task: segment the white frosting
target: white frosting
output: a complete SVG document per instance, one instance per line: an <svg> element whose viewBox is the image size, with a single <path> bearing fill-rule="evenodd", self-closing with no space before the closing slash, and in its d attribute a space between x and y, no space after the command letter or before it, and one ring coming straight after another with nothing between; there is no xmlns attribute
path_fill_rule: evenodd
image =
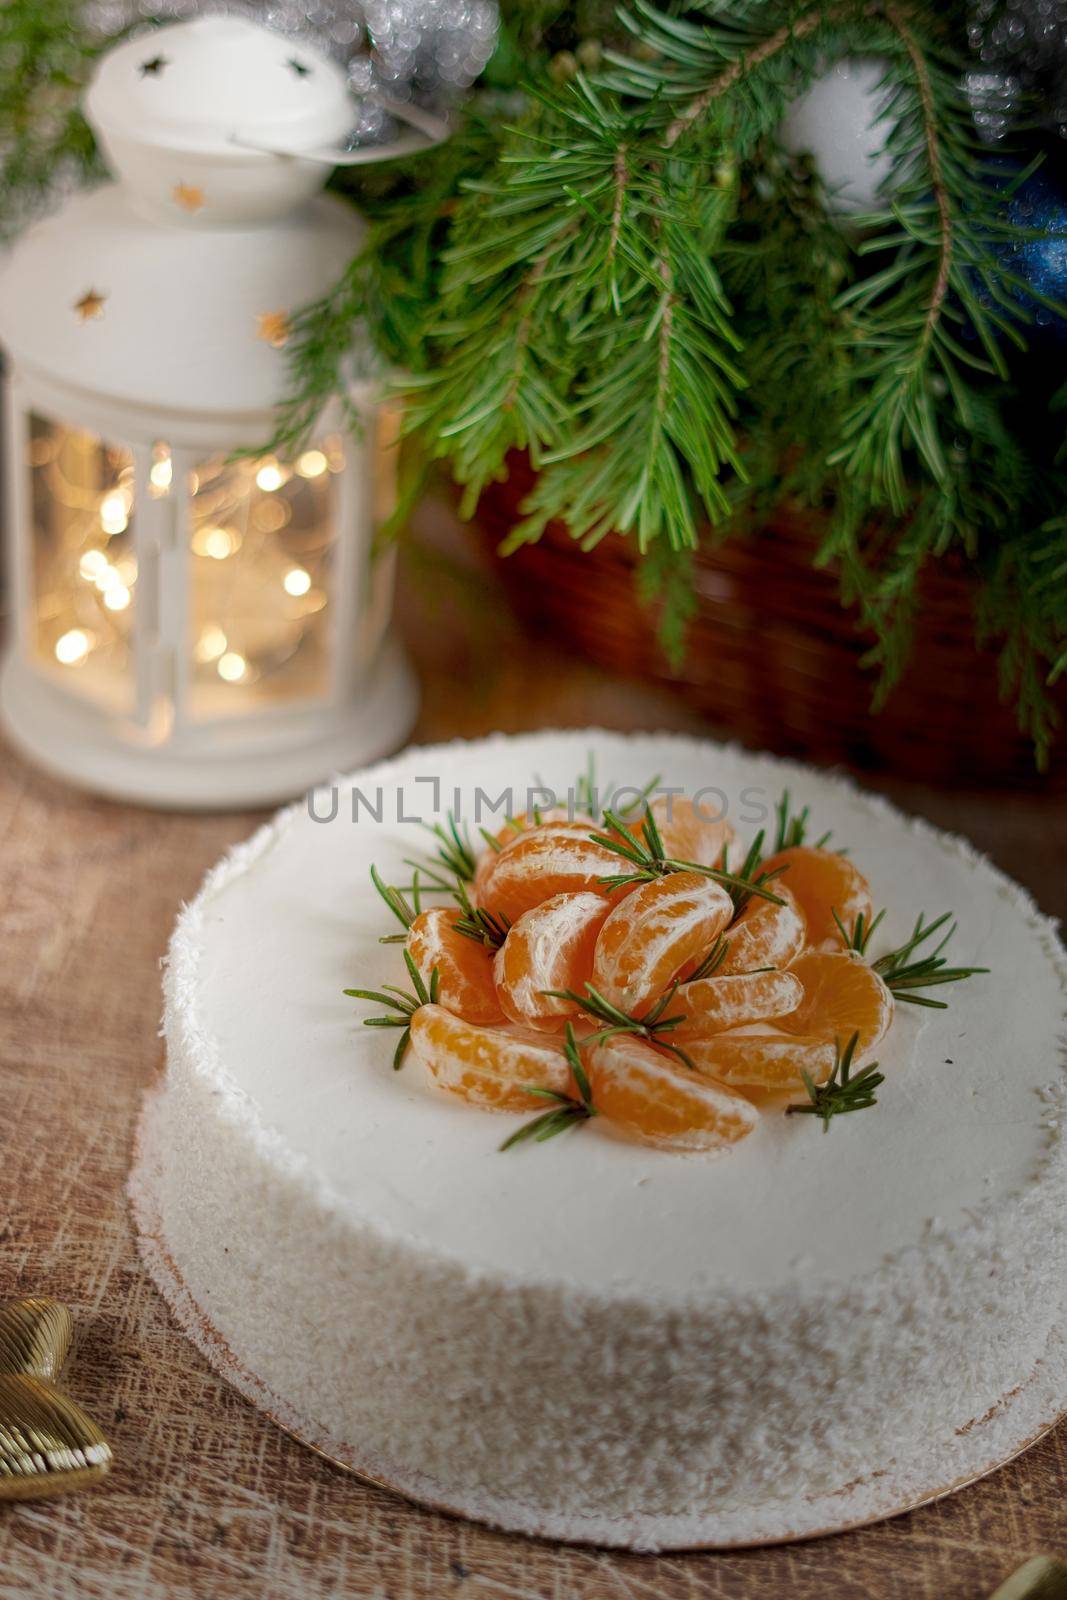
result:
<svg viewBox="0 0 1067 1600"><path fill-rule="evenodd" d="M1032 1377L1062 1307L1065 1190L1060 1129L1064 960L1052 924L972 849L833 779L766 758L684 739L577 733L413 751L355 781L365 796L382 784L385 821L351 820L349 782L329 823L296 806L221 864L177 926L168 977L168 1080L148 1125L140 1194L179 1273L236 1358L338 1453L444 1502L506 1524L629 1542L694 1542L770 1503L800 1532L795 1483L816 1495L914 1458L944 1473L984 1442L943 1442ZM950 957L994 970L944 992L946 1012L903 1007L877 1054L886 1077L878 1109L821 1127L773 1107L743 1144L719 1157L670 1155L613 1138L599 1125L502 1155L496 1148L516 1119L473 1109L435 1090L413 1058L398 1075L388 1065L396 1035L360 1025L368 1008L343 996L344 987L406 981L398 947L377 944L389 916L368 883L369 864L397 882L427 836L397 818L427 804L429 775L451 790L523 793L534 777L563 790L593 745L602 775L638 785L657 771L689 793L714 784L746 841L786 784L863 869L887 915L876 938L883 949L907 935L917 911L953 910L960 924ZM572 1365L584 1398L554 1392Z"/></svg>

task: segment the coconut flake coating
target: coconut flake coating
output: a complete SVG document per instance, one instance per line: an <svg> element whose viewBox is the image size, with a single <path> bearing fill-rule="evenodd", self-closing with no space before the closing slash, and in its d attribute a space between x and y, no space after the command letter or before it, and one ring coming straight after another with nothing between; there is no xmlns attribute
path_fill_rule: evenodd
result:
<svg viewBox="0 0 1067 1600"><path fill-rule="evenodd" d="M417 1497L508 1528L649 1549L789 1536L877 1516L982 1470L1013 1451L1067 1403L1061 1324L1067 1247L1062 1119L1065 958L1052 923L971 848L841 783L792 765L689 739L578 732L413 751L341 785L337 818L315 823L302 804L283 814L218 866L176 926L166 973L167 1075L147 1106L132 1190L148 1262L190 1333L246 1392L328 1453ZM422 831L395 818L398 785L411 815L423 774L466 788L569 782L593 746L603 776L640 785L655 771L692 791L713 783L732 798L731 822L748 838L786 784L870 877L890 944L907 934L916 911L954 910L961 924L952 955L995 971L947 991L948 1012L902 1013L877 1052L887 1079L877 1109L838 1121L824 1138L815 1120L768 1112L748 1140L722 1156L675 1156L586 1130L501 1156L496 1147L515 1120L451 1103L414 1063L391 1073L392 1036L363 1027L344 986L396 980L397 948L377 945L385 914L366 876L372 860L389 880ZM383 786L383 822L351 824L351 786Z"/></svg>

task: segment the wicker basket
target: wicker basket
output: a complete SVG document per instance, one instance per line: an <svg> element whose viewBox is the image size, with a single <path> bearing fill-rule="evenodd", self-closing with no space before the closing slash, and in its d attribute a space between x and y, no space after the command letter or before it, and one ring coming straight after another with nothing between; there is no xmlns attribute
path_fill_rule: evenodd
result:
<svg viewBox="0 0 1067 1600"><path fill-rule="evenodd" d="M1037 773L1031 744L1019 733L1012 710L999 702L995 657L976 651L968 582L946 562L930 565L922 586L915 653L904 677L879 714L871 711L873 679L859 664L868 644L841 605L834 573L813 568L811 525L784 513L760 534L701 550L695 569L698 602L683 666L671 673L655 640L655 614L634 593L634 549L627 539L606 539L593 552L581 553L562 525L551 525L541 543L524 547L499 565L519 615L614 671L671 684L693 706L745 743L822 764L840 763L944 784L1067 790L1067 737L1056 744L1048 772ZM477 519L496 545L518 518L517 508L533 481L528 463L518 457L507 480L485 492Z"/></svg>

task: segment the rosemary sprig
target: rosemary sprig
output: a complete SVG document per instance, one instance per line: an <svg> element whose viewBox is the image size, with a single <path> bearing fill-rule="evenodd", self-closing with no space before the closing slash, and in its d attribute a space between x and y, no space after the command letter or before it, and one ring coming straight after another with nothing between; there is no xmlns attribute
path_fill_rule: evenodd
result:
<svg viewBox="0 0 1067 1600"><path fill-rule="evenodd" d="M403 1029L393 1056L393 1069L399 1071L410 1040L410 1024L415 1012L423 1005L436 1003L439 991L439 972L436 967L432 970L428 985L424 982L409 952L405 950L403 955L414 990L413 994L393 985L383 985L379 991L350 988L344 990L345 995L373 1002L387 1008L386 1014L363 1018L364 1025L375 1027L389 1027Z"/></svg>
<svg viewBox="0 0 1067 1600"><path fill-rule="evenodd" d="M499 1148L502 1152L526 1141L543 1142L569 1129L578 1127L597 1115L588 1078L582 1063L578 1045L572 1025L568 1021L564 1050L579 1092L578 1098L553 1090L533 1085L526 1085L528 1093L554 1103L552 1108L529 1121L505 1139Z"/></svg>
<svg viewBox="0 0 1067 1600"><path fill-rule="evenodd" d="M853 1076L851 1068L859 1037L858 1033L853 1033L843 1051L839 1040L835 1040L835 1064L829 1080L818 1086L806 1070L801 1069L809 1102L789 1104L785 1114L812 1114L821 1117L824 1133L828 1131L833 1116L870 1108L877 1104L876 1089L885 1081L876 1061L863 1068Z"/></svg>
<svg viewBox="0 0 1067 1600"><path fill-rule="evenodd" d="M790 791L785 789L775 809L777 824L774 854L784 849L803 845L806 841L810 820L810 808L805 806L795 813L791 809ZM815 841L814 848L824 848L832 835L832 830L828 830Z"/></svg>
<svg viewBox="0 0 1067 1600"><path fill-rule="evenodd" d="M760 870L759 865L764 855L764 832L761 828L753 840L736 875L739 883L730 892L737 915L746 906L754 894L765 888L767 884L780 875L784 868L776 868L768 872ZM724 850L723 865L727 867L727 852Z"/></svg>
<svg viewBox="0 0 1067 1600"><path fill-rule="evenodd" d="M661 1036L687 1021L687 1013L666 1015L667 1009L674 999L679 986L677 982L670 987L648 1011L638 1016L630 1015L612 1004L587 981L581 994L573 990L543 990L543 994L570 1001L604 1025L585 1042L598 1042L619 1033L630 1033L646 1039L678 1057L686 1066L693 1068L693 1061L680 1047Z"/></svg>
<svg viewBox="0 0 1067 1600"><path fill-rule="evenodd" d="M754 894L777 904L782 903L779 897L770 891L759 878L748 878L698 863L667 857L660 833L650 809L646 807L640 839L618 814L605 809L604 822L620 835L593 833L590 838L630 863L634 870L616 875L603 876L598 881L609 887L620 887L628 884L647 881L679 871L692 871L700 873L721 884L733 897L743 894L747 897Z"/></svg>
<svg viewBox="0 0 1067 1600"><path fill-rule="evenodd" d="M713 976L725 959L728 953L730 941L721 933L715 941L706 955L692 973L682 981L683 985Z"/></svg>
<svg viewBox="0 0 1067 1600"><path fill-rule="evenodd" d="M422 874L436 888L459 899L457 890L473 880L476 867L476 857L466 828L461 828L453 813L448 811L445 823L421 824L437 841L437 848L431 852L428 862L405 858L405 864Z"/></svg>
<svg viewBox="0 0 1067 1600"><path fill-rule="evenodd" d="M871 938L886 915L884 908L871 918L866 917L864 913L858 913L851 929L846 928L835 907L831 913L844 941L846 949L865 955Z"/></svg>
<svg viewBox="0 0 1067 1600"><path fill-rule="evenodd" d="M415 869L410 890L411 898L410 903L401 889L384 883L373 864L370 869L370 877L376 890L392 914L402 923L405 933L385 935L379 938L380 943L403 943L406 937L406 931L421 912L421 886L419 880L419 869Z"/></svg>
<svg viewBox="0 0 1067 1600"><path fill-rule="evenodd" d="M462 914L452 925L459 933L494 950L499 949L503 944L512 925L506 916L494 914L485 908L474 906L464 890L461 896L457 894Z"/></svg>
<svg viewBox="0 0 1067 1600"><path fill-rule="evenodd" d="M911 937L897 949L877 959L872 965L898 1000L937 1009L947 1009L947 1003L916 992L930 987L964 980L973 975L987 973L990 969L986 967L950 967L941 954L956 931L951 912L946 912L927 925L924 921L924 915L920 913ZM913 959L917 950L946 924L950 924L943 937L929 954Z"/></svg>

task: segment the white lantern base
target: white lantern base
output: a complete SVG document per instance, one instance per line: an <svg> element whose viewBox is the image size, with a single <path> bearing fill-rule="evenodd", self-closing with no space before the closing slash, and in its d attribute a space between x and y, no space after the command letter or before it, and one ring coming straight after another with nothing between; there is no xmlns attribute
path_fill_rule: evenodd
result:
<svg viewBox="0 0 1067 1600"><path fill-rule="evenodd" d="M0 716L13 743L26 757L56 777L106 796L165 809L218 810L273 805L302 794L320 780L367 763L401 746L413 726L418 704L418 683L397 641L389 639L359 699L345 706L321 707L279 717L268 728L220 724L189 730L163 744L139 744L118 730L115 719L54 689L12 652L0 672Z"/></svg>

